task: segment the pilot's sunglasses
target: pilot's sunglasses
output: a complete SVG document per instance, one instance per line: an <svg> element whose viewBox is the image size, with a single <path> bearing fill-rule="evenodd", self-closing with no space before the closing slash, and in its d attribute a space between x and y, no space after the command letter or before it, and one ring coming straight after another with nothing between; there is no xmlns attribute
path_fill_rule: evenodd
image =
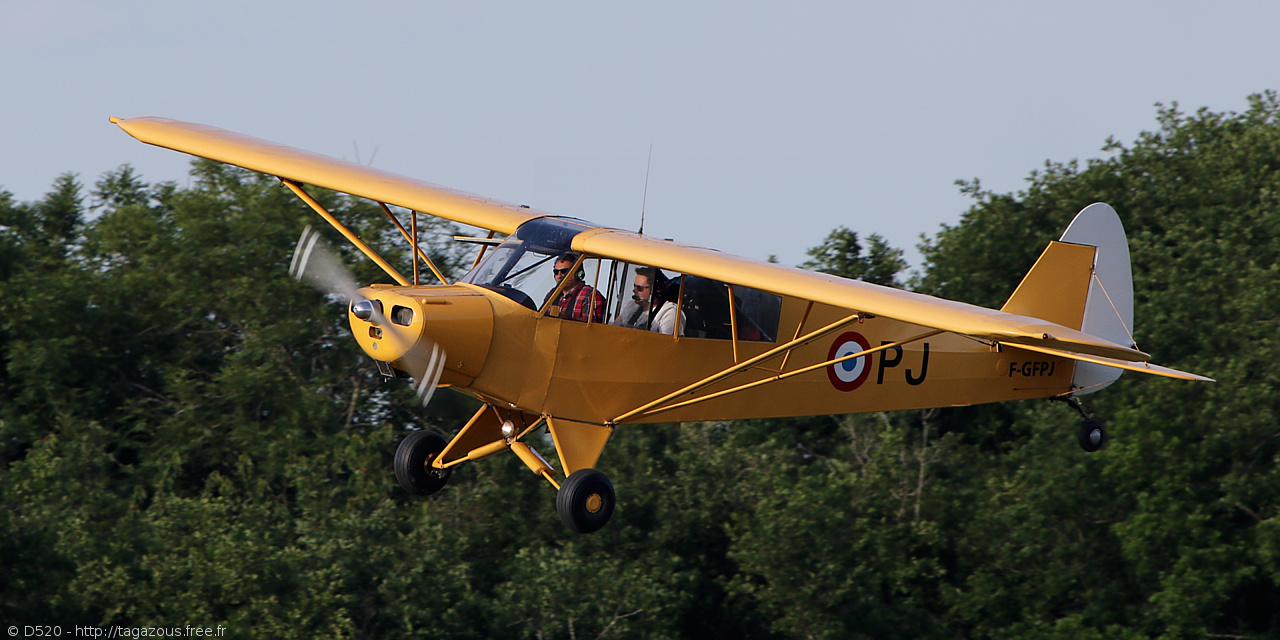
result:
<svg viewBox="0 0 1280 640"><path fill-rule="evenodd" d="M570 271L570 268L553 268L554 275L562 276L566 274Z"/></svg>
<svg viewBox="0 0 1280 640"><path fill-rule="evenodd" d="M633 291L639 292L650 288L650 285L633 285Z"/></svg>

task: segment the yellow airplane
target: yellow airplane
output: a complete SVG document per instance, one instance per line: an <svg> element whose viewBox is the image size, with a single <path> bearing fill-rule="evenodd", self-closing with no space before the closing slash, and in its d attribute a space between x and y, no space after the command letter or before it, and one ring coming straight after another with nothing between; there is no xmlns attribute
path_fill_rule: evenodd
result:
<svg viewBox="0 0 1280 640"><path fill-rule="evenodd" d="M453 466L509 451L557 488L556 511L571 530L590 534L608 523L617 502L612 483L594 466L617 425L851 413L965 405L1029 398L1066 398L1084 417L1078 439L1086 451L1099 449L1105 434L1076 398L1106 387L1127 370L1186 380L1211 379L1151 364L1133 341L1133 294L1127 243L1118 215L1108 204L1092 204L1079 213L1059 241L1052 241L1003 307L996 310L721 253L491 200L205 125L145 117L110 120L142 142L274 175L380 267L395 282L358 288L313 232L304 232L294 257L294 274L350 298L349 319L353 336L386 376L411 377L424 403L437 386L450 386L485 403L451 440L432 430L411 431L395 454L395 474L408 491L425 496L444 487ZM413 249L413 277L405 278L310 196L306 184L376 201ZM446 282L418 244L416 223L418 212L491 231L486 238L461 237L482 247L470 272L453 284L421 285L419 261ZM544 425L554 442L559 470L524 441ZM409 210L409 230L388 205Z"/></svg>

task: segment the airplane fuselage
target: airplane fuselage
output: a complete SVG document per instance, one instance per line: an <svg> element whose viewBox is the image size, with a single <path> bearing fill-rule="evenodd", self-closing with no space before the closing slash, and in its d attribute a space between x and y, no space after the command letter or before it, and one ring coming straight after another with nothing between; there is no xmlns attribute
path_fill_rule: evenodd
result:
<svg viewBox="0 0 1280 640"><path fill-rule="evenodd" d="M545 315L478 286L461 284L449 286L376 286L363 291L389 308L409 300L422 318L421 326L409 327L411 340L421 339L423 329L450 354L440 381L491 403L525 412L599 424L611 423L633 409L746 361L798 336L848 317L851 311L791 298L783 298L777 340L769 342L675 336L596 323L575 322ZM669 405L702 397L887 344L894 345L880 351L688 405L628 417L618 423L668 422L851 413L963 405L1053 396L1069 392L1075 362L1068 359L993 346L968 337L944 332L910 342L930 329L879 316L852 321L817 338L665 404ZM376 360L397 360L386 339L370 338L370 322L351 317L353 330L365 351Z"/></svg>

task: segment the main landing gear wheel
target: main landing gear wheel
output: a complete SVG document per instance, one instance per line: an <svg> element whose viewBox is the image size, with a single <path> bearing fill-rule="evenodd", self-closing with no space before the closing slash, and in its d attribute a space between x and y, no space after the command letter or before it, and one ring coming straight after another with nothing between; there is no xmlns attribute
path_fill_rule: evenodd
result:
<svg viewBox="0 0 1280 640"><path fill-rule="evenodd" d="M560 487L556 499L556 508L563 522L568 528L577 533L592 533L600 529L610 520L617 502L613 486L605 474L594 469L586 468L573 472Z"/></svg>
<svg viewBox="0 0 1280 640"><path fill-rule="evenodd" d="M447 444L446 439L438 432L432 430L412 431L398 446L394 460L395 475L402 486L411 494L424 496L433 494L445 486L451 473L451 469L434 469L430 465Z"/></svg>
<svg viewBox="0 0 1280 640"><path fill-rule="evenodd" d="M1092 453L1101 448L1105 440L1105 432L1101 423L1092 419L1086 419L1082 421L1079 433L1079 442L1081 447L1084 451Z"/></svg>

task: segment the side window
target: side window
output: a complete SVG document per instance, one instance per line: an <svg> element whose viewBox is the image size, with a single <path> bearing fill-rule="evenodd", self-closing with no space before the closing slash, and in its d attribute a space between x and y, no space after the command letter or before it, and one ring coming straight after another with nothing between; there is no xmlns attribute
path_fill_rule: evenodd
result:
<svg viewBox="0 0 1280 640"><path fill-rule="evenodd" d="M600 260L600 279L602 291L606 298L607 304L606 322L615 325L621 324L616 320L620 317L622 306L631 299L631 275L634 267L626 263L610 260Z"/></svg>
<svg viewBox="0 0 1280 640"><path fill-rule="evenodd" d="M742 286L734 286L733 293L737 307L738 337L741 340L776 342L781 309L781 298L775 295Z"/></svg>
<svg viewBox="0 0 1280 640"><path fill-rule="evenodd" d="M732 335L730 322L727 287L722 283L697 276L682 275L683 289L682 305L687 321L684 335L692 337L715 339L731 339Z"/></svg>
<svg viewBox="0 0 1280 640"><path fill-rule="evenodd" d="M679 278L673 278L661 269L651 266L614 262L611 268L609 299L609 322L613 325L671 335L679 328L681 335L686 320L679 304Z"/></svg>
<svg viewBox="0 0 1280 640"><path fill-rule="evenodd" d="M682 308L687 319L683 336L730 340L733 336L732 320L736 317L738 340L776 342L781 306L781 297L743 286L733 286L730 295L730 286L722 282L696 276L685 275L680 278L683 282ZM730 301L732 297L734 312L730 314Z"/></svg>

